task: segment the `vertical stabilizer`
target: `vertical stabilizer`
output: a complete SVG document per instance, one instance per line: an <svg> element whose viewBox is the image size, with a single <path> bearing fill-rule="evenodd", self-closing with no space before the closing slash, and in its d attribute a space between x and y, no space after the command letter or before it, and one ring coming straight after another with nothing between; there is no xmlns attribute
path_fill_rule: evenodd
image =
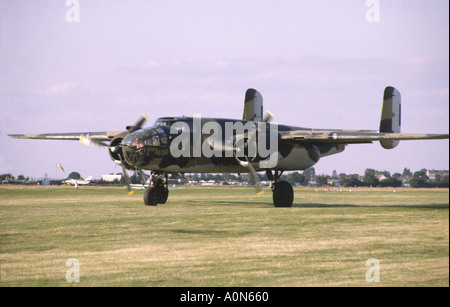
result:
<svg viewBox="0 0 450 307"><path fill-rule="evenodd" d="M386 87L384 92L382 112L381 116L379 132L382 133L400 133L401 127L401 96L399 92L393 87ZM391 149L396 147L399 143L399 141L383 140L380 142L383 148L387 149Z"/></svg>
<svg viewBox="0 0 450 307"><path fill-rule="evenodd" d="M246 91L245 98L243 116L243 120L249 120L258 122L262 121L263 111L263 100L262 96L257 90L253 89L249 89Z"/></svg>

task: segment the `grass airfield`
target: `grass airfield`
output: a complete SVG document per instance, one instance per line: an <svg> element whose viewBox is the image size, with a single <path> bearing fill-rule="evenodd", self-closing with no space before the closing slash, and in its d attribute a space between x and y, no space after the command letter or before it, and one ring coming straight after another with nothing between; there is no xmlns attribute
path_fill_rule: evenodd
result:
<svg viewBox="0 0 450 307"><path fill-rule="evenodd" d="M136 190L134 196L128 196L124 188L82 187L76 190L72 187L16 186L0 186L0 286L283 286L449 286L449 189L443 189L358 189L345 189L341 192L301 188L295 189L294 207L290 208L273 208L270 188L260 197L253 188L219 187L197 187L171 190L166 204L155 207L143 206L143 190ZM70 257L79 260L80 282L70 283L66 281L66 262ZM368 282L366 261L372 258L379 260L379 282Z"/></svg>

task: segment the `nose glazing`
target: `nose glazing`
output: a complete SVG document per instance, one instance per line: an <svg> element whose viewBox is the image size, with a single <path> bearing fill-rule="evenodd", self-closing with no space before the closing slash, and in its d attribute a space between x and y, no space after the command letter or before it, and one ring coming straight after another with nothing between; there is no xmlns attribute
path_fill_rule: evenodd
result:
<svg viewBox="0 0 450 307"><path fill-rule="evenodd" d="M145 155L145 144L144 133L139 130L126 136L122 142L122 151L124 155L126 162L133 166L139 166L144 159Z"/></svg>

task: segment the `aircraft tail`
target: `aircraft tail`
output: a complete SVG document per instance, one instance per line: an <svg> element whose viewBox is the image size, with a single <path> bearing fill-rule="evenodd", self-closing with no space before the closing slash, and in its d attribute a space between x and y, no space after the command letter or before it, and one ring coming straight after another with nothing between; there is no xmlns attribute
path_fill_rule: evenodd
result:
<svg viewBox="0 0 450 307"><path fill-rule="evenodd" d="M90 176L86 178L86 181L89 182L92 180L92 176Z"/></svg>
<svg viewBox="0 0 450 307"><path fill-rule="evenodd" d="M253 89L249 89L246 91L245 98L243 116L243 120L249 120L258 122L262 121L263 111L263 100L262 96L257 90Z"/></svg>
<svg viewBox="0 0 450 307"><path fill-rule="evenodd" d="M390 86L385 89L384 93L382 110L380 124L379 133L400 133L401 127L401 96L399 92L393 87ZM381 140L380 143L383 148L388 149L392 149L396 147L399 143L399 141L389 140Z"/></svg>

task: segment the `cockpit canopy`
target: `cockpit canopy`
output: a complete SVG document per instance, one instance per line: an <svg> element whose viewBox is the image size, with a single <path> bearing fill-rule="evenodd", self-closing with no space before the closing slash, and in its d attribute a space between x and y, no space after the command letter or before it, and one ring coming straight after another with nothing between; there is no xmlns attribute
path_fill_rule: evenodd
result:
<svg viewBox="0 0 450 307"><path fill-rule="evenodd" d="M134 132L130 134L125 137L122 143L125 146L136 149L142 148L146 146L158 147L162 145L167 145L168 138L165 132L162 128L150 128L146 129L142 129Z"/></svg>
<svg viewBox="0 0 450 307"><path fill-rule="evenodd" d="M153 155L157 149L162 147L166 147L168 143L168 139L167 135L165 131L162 127L153 128L141 129L129 134L123 139L122 144L122 151L126 162L131 166L140 166L144 165L150 161Z"/></svg>

